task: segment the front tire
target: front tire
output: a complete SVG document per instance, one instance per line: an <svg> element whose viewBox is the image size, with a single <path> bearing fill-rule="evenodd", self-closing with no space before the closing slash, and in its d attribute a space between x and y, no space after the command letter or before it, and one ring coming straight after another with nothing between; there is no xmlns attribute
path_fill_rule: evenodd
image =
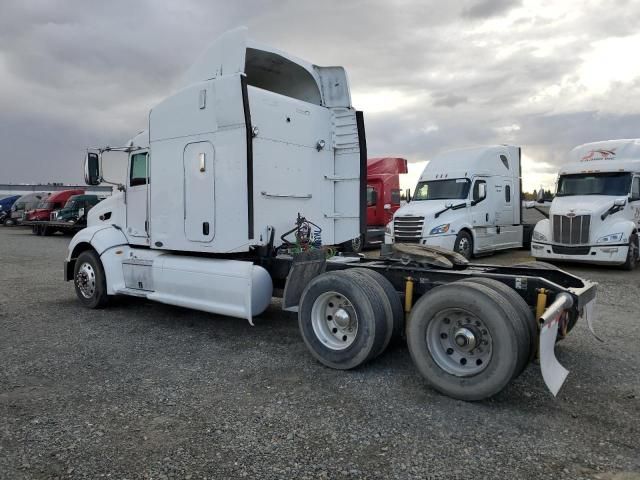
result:
<svg viewBox="0 0 640 480"><path fill-rule="evenodd" d="M363 238L361 234L353 239L342 244L343 250L350 253L361 253L363 249L364 245Z"/></svg>
<svg viewBox="0 0 640 480"><path fill-rule="evenodd" d="M622 266L624 270L630 271L635 269L638 263L639 249L638 237L637 234L631 234L629 238L629 246L626 261Z"/></svg>
<svg viewBox="0 0 640 480"><path fill-rule="evenodd" d="M104 270L99 257L95 251L88 250L81 253L75 263L74 272L74 285L77 296L83 306L93 309L102 308L107 305L108 299Z"/></svg>
<svg viewBox="0 0 640 480"><path fill-rule="evenodd" d="M457 235L454 245L454 251L464 256L468 260L472 259L473 253L473 239L471 235L466 231L462 229Z"/></svg>

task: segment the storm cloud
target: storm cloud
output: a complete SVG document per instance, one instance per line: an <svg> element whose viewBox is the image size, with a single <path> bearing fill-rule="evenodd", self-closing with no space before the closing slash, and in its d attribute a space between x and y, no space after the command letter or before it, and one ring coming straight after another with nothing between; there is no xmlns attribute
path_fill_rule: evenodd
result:
<svg viewBox="0 0 640 480"><path fill-rule="evenodd" d="M551 182L556 169L566 160L566 152L575 144L610 138L636 137L640 131L640 69L636 57L640 42L633 19L640 18L639 2L574 2L489 0L456 2L394 1L263 1L217 2L201 0L161 1L3 0L0 23L0 182L80 181L80 161L87 146L121 144L145 127L148 110L173 90L184 71L211 41L230 28L246 24L252 37L320 65L344 65L350 76L354 106L365 111L370 155L401 155L413 162L424 162L443 150L477 144L506 143L521 145L525 156L525 188Z"/></svg>

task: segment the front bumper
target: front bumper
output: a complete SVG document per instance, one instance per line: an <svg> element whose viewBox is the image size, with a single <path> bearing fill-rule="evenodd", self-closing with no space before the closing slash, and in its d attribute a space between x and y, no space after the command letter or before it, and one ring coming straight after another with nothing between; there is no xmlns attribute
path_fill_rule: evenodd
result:
<svg viewBox="0 0 640 480"><path fill-rule="evenodd" d="M572 262L593 263L607 265L619 265L625 263L627 256L629 245L604 245L577 247L571 252L572 247L568 247L563 245L556 245L532 241L531 246L531 255L536 258L542 260L554 260Z"/></svg>

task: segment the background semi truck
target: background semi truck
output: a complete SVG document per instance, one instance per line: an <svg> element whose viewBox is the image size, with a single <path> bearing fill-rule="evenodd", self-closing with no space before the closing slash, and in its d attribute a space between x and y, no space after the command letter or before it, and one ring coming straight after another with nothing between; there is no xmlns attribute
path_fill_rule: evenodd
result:
<svg viewBox="0 0 640 480"><path fill-rule="evenodd" d="M596 285L562 271L533 266L468 266L466 259L454 253L407 252L380 259L366 259L359 256L332 256L329 248L366 233L366 142L363 115L351 106L349 85L343 67L320 67L247 39L245 28L223 34L188 71L182 88L150 110L147 129L121 148L105 147L88 151L85 163L85 179L92 186L102 181L101 154L118 151L126 155L128 176L120 191L89 210L87 226L71 240L64 268L65 280L72 280L79 301L88 308L106 307L112 295L129 295L252 321L279 295L283 309L297 313L301 336L313 358L333 369L353 369L383 353L393 337L405 336L416 367L434 388L458 399L475 400L494 395L520 374L540 348L543 377L555 395L566 377L553 355L555 340L571 329L579 317L590 319L590 306L595 297Z"/></svg>
<svg viewBox="0 0 640 480"><path fill-rule="evenodd" d="M640 139L622 139L584 144L574 148L569 154L570 163L562 167L558 177L555 196L551 204L549 219L542 220L535 226L530 254L538 259L620 265L627 269L635 268L639 260L638 231L640 227Z"/></svg>
<svg viewBox="0 0 640 480"><path fill-rule="evenodd" d="M11 196L6 196L0 199L0 225L4 225L5 221L10 218L11 207L12 207L16 200L17 200L21 197L18 195L9 195Z"/></svg>
<svg viewBox="0 0 640 480"><path fill-rule="evenodd" d="M437 156L427 164L420 178L410 203L397 210L387 230L385 243L416 243L440 247L458 252L468 259L475 255L486 254L499 250L529 246L533 225L522 224L521 175L521 151L519 147L506 145L466 148L449 151Z"/></svg>
<svg viewBox="0 0 640 480"><path fill-rule="evenodd" d="M49 217L46 219L39 219L45 216L40 214L37 219L23 221L21 224L32 227L32 232L37 235L48 236L57 232L68 233L75 233L86 227L87 212L104 198L94 194L77 194L69 197L63 207L49 212Z"/></svg>
<svg viewBox="0 0 640 480"><path fill-rule="evenodd" d="M368 158L367 163L366 208L367 226L364 244L360 235L349 242L344 246L346 251L355 252L360 252L363 248L379 246L383 243L386 225L392 220L393 214L401 205L400 175L408 173L407 160L403 158L391 157Z"/></svg>
<svg viewBox="0 0 640 480"><path fill-rule="evenodd" d="M5 221L4 224L8 226L19 224L23 221L27 211L33 210L44 200L46 200L50 193L48 192L33 192L20 197L15 201L11 207L11 212L9 216Z"/></svg>

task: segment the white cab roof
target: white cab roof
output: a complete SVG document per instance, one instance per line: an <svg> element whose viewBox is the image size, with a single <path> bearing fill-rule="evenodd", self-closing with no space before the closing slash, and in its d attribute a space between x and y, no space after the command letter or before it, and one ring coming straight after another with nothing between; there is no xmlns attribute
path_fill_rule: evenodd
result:
<svg viewBox="0 0 640 480"><path fill-rule="evenodd" d="M571 150L569 154L571 162L560 169L560 174L567 174L601 172L630 171L640 172L640 139L621 139L617 140L611 140L589 143L578 146Z"/></svg>
<svg viewBox="0 0 640 480"><path fill-rule="evenodd" d="M501 154L509 158L508 151L509 146L505 145L493 145L491 146L479 146L457 149L444 152L438 155L428 163L420 178L421 181L430 180L435 180L451 178L470 178L474 175L493 175L497 174L502 175L508 174L508 170L503 164L500 159ZM514 162L515 159L508 159Z"/></svg>

